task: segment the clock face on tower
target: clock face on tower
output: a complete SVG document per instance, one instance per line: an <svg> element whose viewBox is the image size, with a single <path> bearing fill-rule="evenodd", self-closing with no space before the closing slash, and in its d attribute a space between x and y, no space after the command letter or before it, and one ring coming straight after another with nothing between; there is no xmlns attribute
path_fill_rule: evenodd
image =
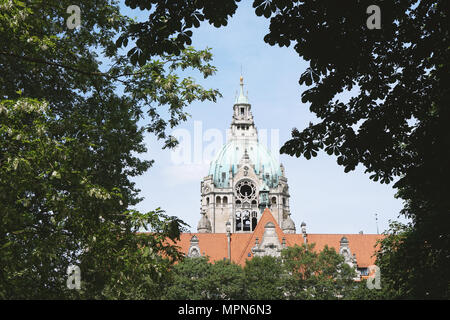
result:
<svg viewBox="0 0 450 320"><path fill-rule="evenodd" d="M248 200L255 199L256 197L256 189L255 185L252 181L248 180L243 180L239 182L236 185L235 189L237 197L243 200Z"/></svg>

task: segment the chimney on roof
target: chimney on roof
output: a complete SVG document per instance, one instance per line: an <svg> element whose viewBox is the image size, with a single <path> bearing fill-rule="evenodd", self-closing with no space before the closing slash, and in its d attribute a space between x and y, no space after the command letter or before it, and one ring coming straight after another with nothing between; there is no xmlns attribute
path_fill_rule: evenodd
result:
<svg viewBox="0 0 450 320"><path fill-rule="evenodd" d="M231 225L230 221L228 221L226 222L227 240L227 244L228 258L230 262L231 260Z"/></svg>
<svg viewBox="0 0 450 320"><path fill-rule="evenodd" d="M301 224L301 229L304 241L304 244L307 245L307 237L306 228L306 224L307 223L303 222Z"/></svg>

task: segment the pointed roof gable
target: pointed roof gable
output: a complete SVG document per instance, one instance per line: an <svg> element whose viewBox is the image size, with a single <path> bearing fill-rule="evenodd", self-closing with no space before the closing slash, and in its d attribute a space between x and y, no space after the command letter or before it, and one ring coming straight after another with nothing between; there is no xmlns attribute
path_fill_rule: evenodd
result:
<svg viewBox="0 0 450 320"><path fill-rule="evenodd" d="M261 241L265 228L266 224L270 222L274 224L276 233L278 237L280 243L282 242L282 238L286 236L285 235L276 221L270 210L266 208L263 213L255 229L251 235L238 258L235 261L237 264L244 265L246 260L248 259L248 253L251 253L251 250L254 246L257 237Z"/></svg>

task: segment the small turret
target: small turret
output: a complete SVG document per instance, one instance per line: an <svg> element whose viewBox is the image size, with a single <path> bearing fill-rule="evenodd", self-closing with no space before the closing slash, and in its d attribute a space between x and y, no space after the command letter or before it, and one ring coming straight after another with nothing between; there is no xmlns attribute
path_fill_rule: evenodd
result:
<svg viewBox="0 0 450 320"><path fill-rule="evenodd" d="M210 233L212 232L211 227L211 223L207 217L205 212L203 210L202 215L197 227L197 231L200 233Z"/></svg>
<svg viewBox="0 0 450 320"><path fill-rule="evenodd" d="M290 234L294 234L296 231L295 224L293 220L291 219L290 214L289 212L287 218L283 220L282 225L282 229L284 233Z"/></svg>

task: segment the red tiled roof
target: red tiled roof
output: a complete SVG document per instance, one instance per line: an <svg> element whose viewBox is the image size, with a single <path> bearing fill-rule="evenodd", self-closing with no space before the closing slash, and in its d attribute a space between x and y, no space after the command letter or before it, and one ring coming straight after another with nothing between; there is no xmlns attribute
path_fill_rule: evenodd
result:
<svg viewBox="0 0 450 320"><path fill-rule="evenodd" d="M349 240L349 247L352 255L356 254L357 263L358 267L366 267L375 264L375 259L374 254L379 249L375 247L377 240L382 239L384 235L370 234L307 234L307 240L309 244L315 243L315 250L320 251L327 245L334 248L338 253L340 246L340 239L344 236ZM301 245L303 242L303 238L301 234L286 234L285 236L291 246L296 244Z"/></svg>
<svg viewBox="0 0 450 320"><path fill-rule="evenodd" d="M349 240L349 247L352 255L356 254L357 263L358 267L367 267L375 263L376 241L383 238L383 235L369 234L307 234L307 240L309 244L315 243L315 250L319 251L323 249L325 245L332 247L339 251L341 238L344 236ZM252 233L231 233L231 260L236 263L241 265L245 265L245 260L250 259L248 255L255 244L256 237L261 242L265 226L268 222L272 222L275 226L276 233L281 244L284 237L288 246L300 245L304 242L302 234L284 234L269 209L265 208L262 216L255 229ZM212 262L228 258L227 241L227 235L224 233L183 233L175 244L178 245L183 253L187 254L190 246L190 240L194 235L198 238L201 254L208 256Z"/></svg>

